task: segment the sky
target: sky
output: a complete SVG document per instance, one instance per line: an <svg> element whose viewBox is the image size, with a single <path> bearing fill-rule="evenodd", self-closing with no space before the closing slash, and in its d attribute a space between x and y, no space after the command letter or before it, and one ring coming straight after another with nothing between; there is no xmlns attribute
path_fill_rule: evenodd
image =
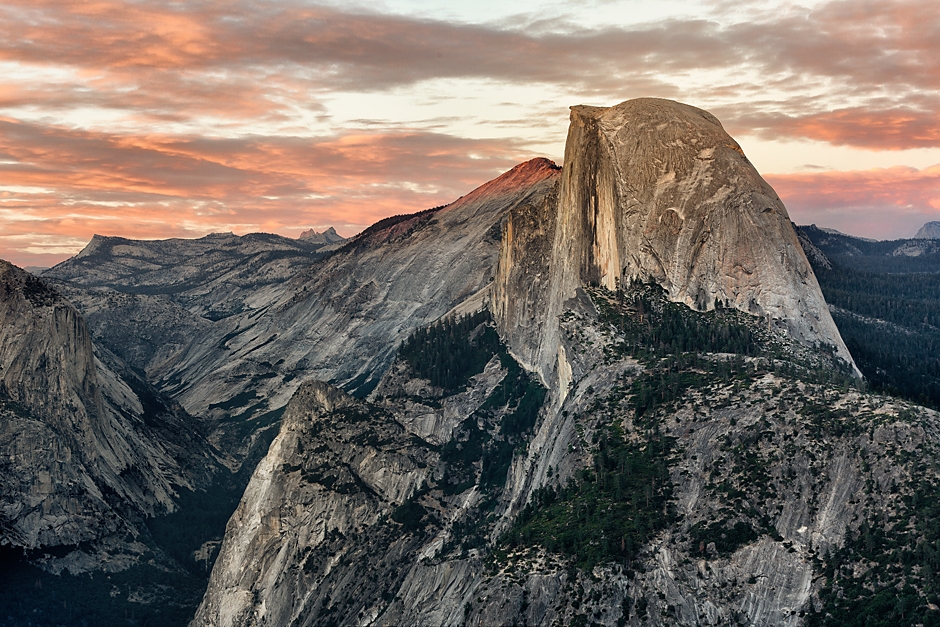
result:
<svg viewBox="0 0 940 627"><path fill-rule="evenodd" d="M571 104L611 105L640 96L669 98L704 108L718 117L787 206L791 219L878 239L910 238L925 221L940 220L940 11L935 0L852 0L789 2L733 0L580 0L555 2L388 0L375 2L98 0L5 0L0 7L0 257L20 265L50 266L78 252L94 234L140 238L199 237L212 232L272 232L291 237L332 226L347 237L381 218L448 203L525 160L545 156L561 164Z"/></svg>

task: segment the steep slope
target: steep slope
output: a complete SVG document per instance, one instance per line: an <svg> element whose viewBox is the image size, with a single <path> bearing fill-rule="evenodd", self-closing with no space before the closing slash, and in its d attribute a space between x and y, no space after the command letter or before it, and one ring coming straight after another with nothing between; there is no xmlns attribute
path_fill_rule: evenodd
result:
<svg viewBox="0 0 940 627"><path fill-rule="evenodd" d="M940 222L936 221L930 221L923 225L914 236L915 239L940 239Z"/></svg>
<svg viewBox="0 0 940 627"><path fill-rule="evenodd" d="M281 430L232 519L205 598L193 625L403 625L591 624L612 625L837 624L832 617L909 619L928 624L938 591L929 572L937 557L925 548L940 539L932 523L940 485L935 462L940 414L854 389L834 371L835 358L811 352L781 331L733 308L700 313L668 300L659 288L644 286L615 294L595 287L562 316L561 342L572 363L572 386L563 402L529 379L501 349L491 346L480 327L443 323L429 329L420 360L408 352L393 366L367 404L323 383L307 383L291 400ZM472 351L465 359L467 384L447 389L433 385L433 365L457 354L458 327L482 354L503 353L485 363Z"/></svg>
<svg viewBox="0 0 940 627"><path fill-rule="evenodd" d="M397 343L416 326L423 325L474 296L478 301L492 277L498 254L501 221L511 209L539 205L558 177L559 169L544 158L522 164L449 205L411 215L384 219L348 241L330 243L328 256L302 248L320 244L259 234L240 237L222 233L195 240L136 241L97 236L80 255L44 273L82 310L97 341L145 374L150 382L180 402L191 413L226 422L214 438L228 450L242 447L237 434L274 421L300 383L310 377L331 381L360 395L369 393L390 363Z"/></svg>
<svg viewBox="0 0 940 627"><path fill-rule="evenodd" d="M829 345L845 362L852 364L780 199L750 164L739 147L713 116L696 108L666 100L637 99L609 108L572 106L564 172L556 194L538 211L511 217L493 299L499 327L526 364L541 373L546 382L564 374L555 321L581 285L600 285L612 290L633 280L657 282L671 298L700 311L712 310L717 303L763 317L807 345Z"/></svg>
<svg viewBox="0 0 940 627"><path fill-rule="evenodd" d="M538 159L520 165L446 207L381 221L351 240L332 256L301 271L276 291L265 292L264 307L222 320L175 360L150 373L155 384L174 395L189 411L202 415L252 416L282 408L303 380L313 378L334 383L361 396L369 393L392 361L398 342L411 331L473 298L480 299L492 279L498 253L501 221L511 209L540 203L558 176L558 169L548 160Z"/></svg>
<svg viewBox="0 0 940 627"><path fill-rule="evenodd" d="M0 260L0 410L4 417L0 431L2 502L0 509L0 544L26 548L69 546L115 533L135 533L137 519L173 510L173 498L179 487L194 488L207 484L217 466L204 437L197 431L191 418L137 377L106 351L96 357L88 330L78 310L41 280Z"/></svg>

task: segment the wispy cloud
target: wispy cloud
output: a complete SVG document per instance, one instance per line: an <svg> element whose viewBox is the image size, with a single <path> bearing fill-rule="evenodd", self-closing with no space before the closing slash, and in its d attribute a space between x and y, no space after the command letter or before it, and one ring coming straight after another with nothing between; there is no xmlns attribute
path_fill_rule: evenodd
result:
<svg viewBox="0 0 940 627"><path fill-rule="evenodd" d="M0 120L0 248L20 253L16 260L36 262L35 251L26 255L23 236L34 232L68 237L74 248L75 234L118 234L131 237L196 237L212 231L268 231L296 237L304 228L334 224L347 235L388 215L410 212L451 201L522 160L526 154L511 142L482 141L420 131L346 134L312 139L270 136L229 139L148 135L135 137L12 122Z"/></svg>
<svg viewBox="0 0 940 627"><path fill-rule="evenodd" d="M336 102L338 93L365 103L389 94L422 93L430 84L523 85L540 104L550 97L605 105L642 95L676 98L713 110L732 133L764 139L806 139L868 150L887 151L940 147L940 16L934 0L836 0L810 9L753 2L733 11L717 2L709 14L590 28L568 18L521 14L503 24L451 22L358 9L345 10L298 1L198 0L179 2L97 0L9 0L0 7L0 185L0 255L28 260L21 243L28 233L82 237L110 229L135 236L196 235L215 228L289 231L293 224L365 224L386 215L446 202L525 158L544 153L546 120L499 96L481 108L417 114L378 110L347 115ZM804 198L835 199L828 178L778 178L789 206L820 207ZM900 194L918 198L922 178L894 177ZM869 205L897 211L906 206L884 196L868 197ZM428 93L425 100L461 100L462 93ZM509 111L482 133L488 112Z"/></svg>

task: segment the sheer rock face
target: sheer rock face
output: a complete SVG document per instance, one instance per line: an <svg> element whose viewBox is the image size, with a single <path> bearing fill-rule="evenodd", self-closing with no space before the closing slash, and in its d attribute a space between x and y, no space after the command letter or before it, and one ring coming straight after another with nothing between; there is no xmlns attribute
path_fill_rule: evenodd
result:
<svg viewBox="0 0 940 627"><path fill-rule="evenodd" d="M172 508L173 485L193 487L213 471L207 445L193 429L184 413L128 370L122 371L119 360L105 351L96 355L87 326L77 310L43 281L6 262L0 261L0 487L0 544L32 548L42 546L73 545L112 533L133 530L133 517L163 513Z"/></svg>
<svg viewBox="0 0 940 627"><path fill-rule="evenodd" d="M240 505L228 523L225 538L204 599L192 624L230 627L256 625L320 625L336 619L336 624L367 624L366 612L373 618L385 603L382 594L403 580L412 563L431 540L424 534L407 533L388 516L433 474L440 461L438 447L429 446L399 421L414 408L414 403L399 396L379 407L359 401L329 384L313 381L302 384L286 408L281 430L265 458L256 469ZM453 400L465 411L440 410L446 423L448 416L462 419L478 407L504 376L496 359L490 369L471 384L467 394Z"/></svg>
<svg viewBox="0 0 940 627"><path fill-rule="evenodd" d="M829 313L814 275L800 246L782 202L713 115L696 108L666 100L637 99L609 108L572 106L564 169L556 194L540 210L527 217L517 212L508 222L493 303L501 328L522 360L549 381L560 366L557 325L553 322L582 284L599 284L612 290L625 280L654 281L664 287L671 299L701 311L712 309L716 302L767 318L807 345L830 345L846 363L854 364ZM547 258L538 270L538 281L532 281L531 267L516 262L534 255ZM519 328L542 329L534 338ZM523 221L533 224L520 234Z"/></svg>

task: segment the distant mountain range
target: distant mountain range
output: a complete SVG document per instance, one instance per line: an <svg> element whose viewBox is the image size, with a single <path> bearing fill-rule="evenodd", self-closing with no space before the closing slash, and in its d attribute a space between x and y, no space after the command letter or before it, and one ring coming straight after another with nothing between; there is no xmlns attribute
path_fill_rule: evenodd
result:
<svg viewBox="0 0 940 627"><path fill-rule="evenodd" d="M322 232L318 232L312 229L302 232L298 239L313 244L318 244L323 246L339 244L347 240L338 235L333 227L329 227L328 229Z"/></svg>

